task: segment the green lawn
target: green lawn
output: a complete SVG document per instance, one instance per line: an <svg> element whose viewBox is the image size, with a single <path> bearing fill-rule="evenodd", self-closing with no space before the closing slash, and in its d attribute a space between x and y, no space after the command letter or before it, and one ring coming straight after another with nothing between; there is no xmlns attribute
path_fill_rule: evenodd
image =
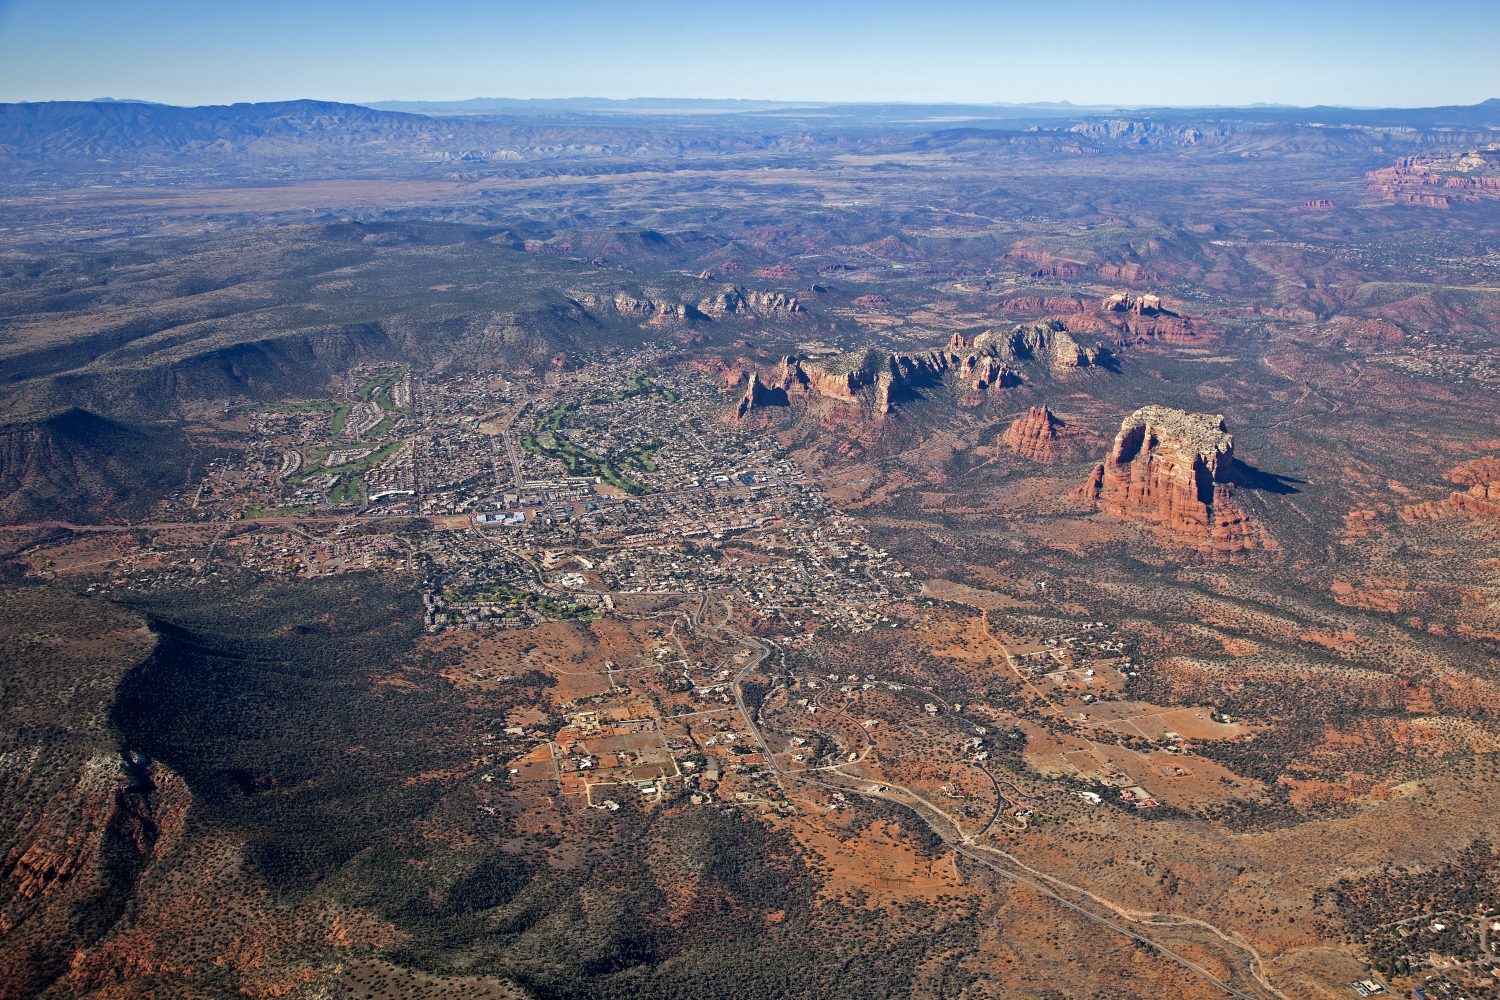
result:
<svg viewBox="0 0 1500 1000"><path fill-rule="evenodd" d="M367 401L374 395L378 393L385 393L404 376L404 370L399 368L393 371L379 374L364 382L355 392L355 398L362 402Z"/></svg>
<svg viewBox="0 0 1500 1000"><path fill-rule="evenodd" d="M581 408L577 402L568 402L549 408L537 416L532 435L523 435L519 441L523 450L562 461L569 475L597 477L606 483L631 495L641 495L649 491L644 485L629 478L624 470L643 472L655 471L650 455L660 444L635 446L615 456L600 456L569 440L561 433L567 416Z"/></svg>
<svg viewBox="0 0 1500 1000"><path fill-rule="evenodd" d="M268 507L252 506L245 509L241 515L241 519L256 519L299 516L310 514L316 509L313 505L295 505L284 507Z"/></svg>
<svg viewBox="0 0 1500 1000"><path fill-rule="evenodd" d="M553 621L589 621L599 619L602 613L598 607L574 602L559 602L549 597L502 583L489 588L474 588L466 590L448 589L445 593L445 598L454 603L505 602L515 608L528 608L538 611Z"/></svg>

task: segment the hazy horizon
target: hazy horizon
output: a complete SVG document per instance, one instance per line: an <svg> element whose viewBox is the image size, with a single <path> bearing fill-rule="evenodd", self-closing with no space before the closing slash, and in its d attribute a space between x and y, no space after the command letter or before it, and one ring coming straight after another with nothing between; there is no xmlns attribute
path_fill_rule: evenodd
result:
<svg viewBox="0 0 1500 1000"><path fill-rule="evenodd" d="M161 0L126 6L95 0L0 0L0 101L89 100L103 96L190 106L312 98L362 104L396 101L452 102L505 93L517 99L703 99L822 103L1019 104L1062 102L1090 106L1245 106L1257 104L1413 107L1474 104L1500 94L1500 64L1490 51L1500 32L1500 5L1463 0L1436 0L1416 24L1396 2L1339 0L1312 5L1273 0L1227 6L1151 0L1122 13L1118 4L1076 0L1037 9L1019 4L942 0L916 11L890 0L802 5L774 0L754 10L707 9L673 0L643 9L591 0L532 6L445 0L416 13L392 0L304 5L285 0L227 7Z"/></svg>
<svg viewBox="0 0 1500 1000"><path fill-rule="evenodd" d="M117 103L183 108L220 107L312 101L378 109L394 105L437 106L496 103L643 103L722 105L734 104L797 107L837 107L841 106L991 108L1039 109L1052 107L1085 110L1146 110L1158 108L1178 110L1221 109L1236 110L1277 109L1297 110L1322 106L1357 111L1420 109L1430 107L1472 107L1500 97L1417 105L1296 104L1260 101L1235 104L1175 104L1104 102L1090 103L1062 100L1011 101L903 100L834 100L721 96L696 96L645 94L621 97L604 97L596 95L549 95L529 97L489 95L460 98L396 97L356 100L334 99L314 94L261 100L231 100L186 104L113 94L102 94L88 97L22 99L0 103Z"/></svg>

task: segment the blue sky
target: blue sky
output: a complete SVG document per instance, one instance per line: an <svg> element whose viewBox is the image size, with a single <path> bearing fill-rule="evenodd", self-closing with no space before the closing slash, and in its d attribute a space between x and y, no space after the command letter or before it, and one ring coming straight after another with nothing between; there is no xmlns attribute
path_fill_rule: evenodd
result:
<svg viewBox="0 0 1500 1000"><path fill-rule="evenodd" d="M310 97L350 101L487 97L642 96L901 101L1235 104L1262 102L1414 106L1473 102L1500 95L1500 0L1316 0L1247 2L1155 0L927 0L830 1L537 0L533 2L277 0L238 3L180 0L0 0L0 101L129 97L189 104Z"/></svg>

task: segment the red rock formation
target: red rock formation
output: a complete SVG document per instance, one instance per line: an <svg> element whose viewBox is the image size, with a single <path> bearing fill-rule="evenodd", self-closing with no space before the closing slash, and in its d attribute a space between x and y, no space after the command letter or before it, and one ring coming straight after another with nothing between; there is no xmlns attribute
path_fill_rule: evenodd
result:
<svg viewBox="0 0 1500 1000"><path fill-rule="evenodd" d="M1122 343L1144 343L1155 341L1183 344L1198 343L1202 338L1191 320L1168 307L1158 294L1113 293L1100 303L1100 310L1110 316L1119 329Z"/></svg>
<svg viewBox="0 0 1500 1000"><path fill-rule="evenodd" d="M701 314L716 318L732 315L747 316L758 318L780 318L801 314L803 309L794 296L779 292L750 290L737 286L726 286L718 293L704 298L697 303L695 308Z"/></svg>
<svg viewBox="0 0 1500 1000"><path fill-rule="evenodd" d="M788 400L785 385L768 385L762 382L757 372L751 372L745 392L736 408L736 419L744 420L754 411L769 406L787 406ZM786 362L783 362L783 373L786 369Z"/></svg>
<svg viewBox="0 0 1500 1000"><path fill-rule="evenodd" d="M1441 519L1461 515L1500 518L1500 456L1488 456L1464 462L1450 470L1447 479L1459 486L1465 486L1468 490L1452 493L1447 499L1408 506L1401 511L1401 516L1408 521Z"/></svg>
<svg viewBox="0 0 1500 1000"><path fill-rule="evenodd" d="M1056 457L1070 430L1046 405L1031 407L1026 415L1016 420L1008 427L1001 440L1016 453L1022 457L1036 461L1050 461Z"/></svg>
<svg viewBox="0 0 1500 1000"><path fill-rule="evenodd" d="M1448 209L1454 201L1468 202L1500 199L1500 149L1484 149L1441 157L1403 157L1392 166L1373 171L1366 175L1369 186L1392 202Z"/></svg>
<svg viewBox="0 0 1500 1000"><path fill-rule="evenodd" d="M1068 281L1081 279L1094 269L1088 262L1066 258L1048 251L1021 246L1016 246L1004 255L1003 259L1029 266L1028 276L1040 279L1051 279Z"/></svg>
<svg viewBox="0 0 1500 1000"><path fill-rule="evenodd" d="M995 304L992 309L998 312L1012 312L1044 315L1048 314L1066 316L1084 312L1090 307L1083 298L1078 296L1044 295L1028 294L1013 296Z"/></svg>
<svg viewBox="0 0 1500 1000"><path fill-rule="evenodd" d="M1138 283L1159 281L1161 276L1138 262L1125 262L1123 263L1103 263L1097 269L1098 275L1105 280Z"/></svg>
<svg viewBox="0 0 1500 1000"><path fill-rule="evenodd" d="M1096 466L1088 482L1074 494L1116 517L1144 525L1172 540L1215 554L1230 554L1257 547L1274 547L1266 534L1231 498L1238 468L1233 456L1233 443L1221 416L1189 413L1161 406L1147 406L1126 417L1104 461Z"/></svg>
<svg viewBox="0 0 1500 1000"><path fill-rule="evenodd" d="M1066 376L1074 371L1107 364L1112 354L1106 346L1080 343L1060 321L1016 326L1008 331L987 331L970 338L956 332L945 346L915 353L894 353L871 348L809 359L784 358L774 376L757 378L740 398L735 415L740 420L778 394L772 405L782 405L793 391L842 403L868 406L877 416L892 413L902 401L918 398L932 391L951 392L960 406L979 406L992 396L993 390L1021 384L1027 376L1022 371ZM736 389L743 381L736 378L727 384Z"/></svg>

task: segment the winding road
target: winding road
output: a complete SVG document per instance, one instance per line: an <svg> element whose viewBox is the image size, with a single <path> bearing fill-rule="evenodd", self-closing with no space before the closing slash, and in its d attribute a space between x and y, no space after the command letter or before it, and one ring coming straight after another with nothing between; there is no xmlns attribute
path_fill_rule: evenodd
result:
<svg viewBox="0 0 1500 1000"><path fill-rule="evenodd" d="M728 614L724 625L707 627L745 645L753 654L734 676L732 690L737 709L766 759L768 767L784 783L795 783L894 803L912 810L954 853L998 876L1050 900L1074 914L1144 946L1231 997L1241 1000L1288 1000L1266 975L1263 958L1249 943L1195 917L1129 910L1074 884L1030 866L999 848L974 843L953 817L907 787L887 781L880 784L846 775L834 768L816 772L818 777L786 771L777 760L743 692L744 681L779 648L772 642L747 635L732 626ZM1169 939L1178 946L1205 947L1222 955L1231 971L1227 979L1217 976L1165 942ZM1152 930L1152 937L1136 927Z"/></svg>

